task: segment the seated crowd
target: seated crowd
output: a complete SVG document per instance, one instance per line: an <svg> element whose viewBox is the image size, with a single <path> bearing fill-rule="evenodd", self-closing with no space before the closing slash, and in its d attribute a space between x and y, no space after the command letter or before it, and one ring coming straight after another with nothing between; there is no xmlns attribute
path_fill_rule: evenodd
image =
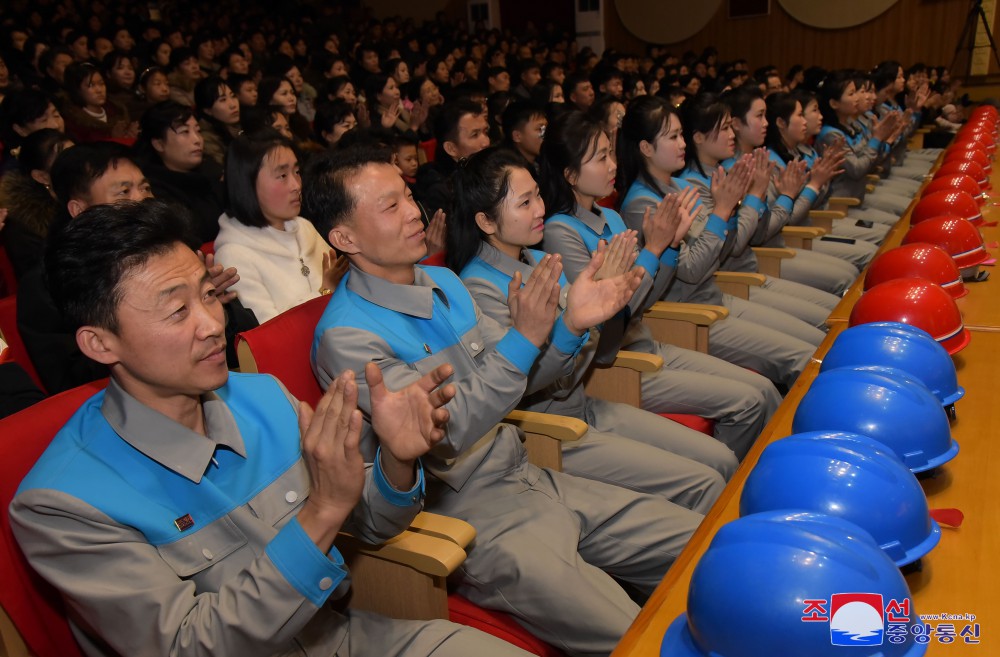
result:
<svg viewBox="0 0 1000 657"><path fill-rule="evenodd" d="M336 4L273 15L263 3L177 4L168 16L149 16L146 4L91 1L0 8L0 237L13 274L3 283L16 294L17 328L44 393L16 362L0 362L0 410L6 415L58 392L110 376L108 388L84 404L25 479L11 507L11 526L32 566L65 597L75 638L85 654L354 655L518 655L520 648L450 622L397 621L342 606L351 579L333 539L341 529L374 544L400 533L422 509L464 519L477 534L454 584L475 605L509 614L529 632L570 656L609 654L704 518L825 335L825 319L909 204L938 151L906 147L920 125L951 131L963 118L958 84L945 69L885 61L869 71L760 67L653 47L642 55L591 51L550 27L521 34L451 24L353 16ZM236 374L235 336L321 295L329 298L312 343L311 368L326 393L314 411L269 375ZM832 224L830 240L816 240L742 299L719 287L716 272L758 272L754 246L783 246L782 228L810 225L809 212L845 195L861 202ZM582 439L562 446L562 472L530 464L520 433L503 419L514 408L577 418L589 427ZM711 324L707 352L683 348L654 337L642 317L660 301L723 306L729 314ZM590 397L585 382L624 349L661 358L662 366L641 376L641 407ZM703 433L678 419L698 415L712 426Z"/></svg>

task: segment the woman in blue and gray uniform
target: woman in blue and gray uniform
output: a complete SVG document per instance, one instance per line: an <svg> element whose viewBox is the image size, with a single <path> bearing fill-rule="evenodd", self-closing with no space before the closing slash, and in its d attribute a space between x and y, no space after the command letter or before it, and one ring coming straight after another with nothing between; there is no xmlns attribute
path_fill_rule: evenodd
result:
<svg viewBox="0 0 1000 657"><path fill-rule="evenodd" d="M891 194L874 194L866 197L867 178L883 155L886 149L885 144L896 135L901 117L895 113L888 114L877 121L872 127L872 135L868 139L852 125L859 113L859 99L854 71L842 70L832 73L826 78L820 91L820 109L825 120L816 143L821 154L826 146L843 142L847 147L843 173L831 183L831 196L858 198L862 203L861 208L866 211L863 218L892 226L897 222L911 200Z"/></svg>
<svg viewBox="0 0 1000 657"><path fill-rule="evenodd" d="M823 171L823 184L817 188L821 190L813 206L822 209L827 207L831 194L832 181L844 172L842 165L846 158L847 148L845 143L835 141L828 145L822 159L812 144L813 140L817 139L823 127L823 116L820 110L818 97L811 92L800 88L793 93L793 97L802 105L804 117L806 121L806 140L790 147L795 149L789 153L795 158L804 160L812 173L822 167L821 160L838 161L838 167L828 175ZM866 217L871 213L884 214L878 211L866 211L856 207L848 208L846 218L832 220L832 235L868 242L876 246L882 243L892 224L878 222ZM786 141L795 136L790 133L785 139ZM858 221L872 224L867 226Z"/></svg>
<svg viewBox="0 0 1000 657"><path fill-rule="evenodd" d="M666 196L692 187L690 183L670 176L684 167L685 148L680 120L672 107L661 98L643 97L633 101L626 114L619 137L618 160L621 166L620 189L623 196L623 227L641 227L645 215L660 204ZM665 293L655 298L670 301L724 305L727 300L715 283L713 276L726 252L733 248L738 231L730 230L728 220L749 184L748 168L738 164L729 175L722 174L713 190L714 211L710 213L701 206L678 251L675 276ZM740 312L753 304L729 298L731 315L710 327L710 353L733 364L759 372L780 385L790 388L815 348L814 344L739 317ZM552 236L553 249L566 253L578 248L583 237L574 237L575 232L561 231L565 236L557 242L558 233L547 226L545 242L548 247ZM800 322L806 328L822 337L822 332Z"/></svg>
<svg viewBox="0 0 1000 657"><path fill-rule="evenodd" d="M599 328L589 326L590 338L581 351L571 373L559 376L546 375L534 367L528 376L527 392L518 405L520 409L575 417L588 423L590 429L581 440L563 444L563 472L659 496L703 514L711 507L738 464L730 448L688 427L637 408L586 397L583 382L597 352ZM519 154L508 149L489 149L472 157L456 178L456 208L448 230L447 264L460 275L481 310L506 328L512 325L508 294L514 280L528 281L547 254L528 248L541 242L544 223L544 206L534 177ZM596 276L603 278L642 276L640 270L631 270L636 254L634 233L615 237L610 250L603 247L592 263L599 258L603 263ZM563 313L572 313L572 304L581 302L561 276ZM663 226L672 233L674 226Z"/></svg>
<svg viewBox="0 0 1000 657"><path fill-rule="evenodd" d="M909 135L908 129L914 126L904 111L882 109L884 114L894 111L899 118L895 133L885 145L874 171L879 177L871 194L876 195L886 193L911 199L918 191L922 184L926 169L919 171L911 168L903 169L898 167L897 152L906 153L906 141ZM858 71L854 79L858 94L858 115L854 123L854 128L860 132L865 141L871 138L873 125L880 119L876 111L877 95L874 84L870 76Z"/></svg>
<svg viewBox="0 0 1000 657"><path fill-rule="evenodd" d="M752 247L780 238L780 231L790 218L792 203L805 181L805 167L787 169L786 177L778 181L781 190L774 193L775 202L769 207L767 203L773 168L762 149L739 158L752 163L754 171L750 186L735 216L729 222L756 224L757 228L742 242L737 235L737 244L721 264L721 269L727 271L758 272L758 263ZM737 140L729 107L715 95L703 94L686 103L682 110L682 122L686 145L686 167L678 176L695 186L706 211L714 211L710 175L721 167L730 172L738 160L733 156ZM783 313L821 330L825 327L825 320L838 302L838 297L821 290L788 280L767 277L764 286L750 288L749 301L764 308L754 308L755 315L746 318L794 335L798 324L788 322ZM833 273L847 284L856 277L834 268ZM837 261L836 266L849 266ZM782 313L776 315L768 309Z"/></svg>
<svg viewBox="0 0 1000 657"><path fill-rule="evenodd" d="M646 220L637 263L644 268L643 281L630 302L621 321L606 321L596 357L606 363L619 349L659 355L665 364L658 372L642 374L642 408L655 413L687 413L715 420L715 437L737 453L746 453L781 400L779 393L766 378L703 353L656 342L641 321L644 311L662 296L671 283L684 236L693 217L689 211L697 196L692 191L666 201ZM561 254L567 279L574 282L601 242L627 230L620 216L615 211L599 208L595 202L611 193L616 166L610 156L610 142L600 125L575 111L551 123L543 147L542 193L547 212L568 207L587 207L577 215L559 214L547 219L543 242L546 251ZM657 228L672 204L680 204L677 229L668 239ZM799 353L790 353L781 365L794 369L800 368ZM717 249L715 242L705 239L704 249ZM567 182L562 171L568 171L577 185ZM559 179L553 179L552 172L559 172Z"/></svg>
<svg viewBox="0 0 1000 657"><path fill-rule="evenodd" d="M828 159L820 158L812 168L797 147L807 140L808 124L802 103L791 94L783 92L769 95L766 100L767 124L765 144L769 157L780 173L791 161L805 167L808 175L808 182L795 200L788 224L794 226L811 226L809 212L820 204L828 187L828 182L839 172L844 154L838 155L831 150ZM877 247L873 243L839 237L813 240L812 252L835 258L850 268L855 278L873 257ZM813 104L818 115L818 109L814 99ZM830 235L837 235L835 227Z"/></svg>
<svg viewBox="0 0 1000 657"><path fill-rule="evenodd" d="M892 148L892 169L886 173L892 178L907 178L921 182L940 153L940 149L921 149L909 151L907 145L909 139L921 124L924 103L929 99L929 91L926 87L916 88L906 101L912 106L905 108L897 102L897 98L907 92L907 81L902 67L898 61L889 60L881 63L872 71L871 77L876 94L875 111L880 117L892 111L905 113L908 108L911 112L898 142Z"/></svg>

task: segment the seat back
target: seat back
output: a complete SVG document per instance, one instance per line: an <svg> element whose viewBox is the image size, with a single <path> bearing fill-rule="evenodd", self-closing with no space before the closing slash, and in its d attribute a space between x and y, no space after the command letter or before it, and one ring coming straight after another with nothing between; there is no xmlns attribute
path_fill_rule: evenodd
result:
<svg viewBox="0 0 1000 657"><path fill-rule="evenodd" d="M38 657L78 657L82 654L71 633L60 595L29 566L11 531L8 508L20 483L59 430L84 402L107 385L104 379L58 394L0 421L0 529L0 605L10 618L30 651Z"/></svg>
<svg viewBox="0 0 1000 657"><path fill-rule="evenodd" d="M271 374L280 380L294 397L315 407L324 393L313 373L310 361L310 355L315 329L329 301L329 296L321 296L289 309L261 325L237 336L237 350L241 372L259 372Z"/></svg>
<svg viewBox="0 0 1000 657"><path fill-rule="evenodd" d="M30 359L27 351L18 331L16 319L16 296L0 297L0 333L9 346L9 352L7 358L17 363L26 371L33 381L41 390L45 389Z"/></svg>
<svg viewBox="0 0 1000 657"><path fill-rule="evenodd" d="M17 285L16 275L12 264L7 253L4 245L0 242L0 297L12 295L16 293Z"/></svg>

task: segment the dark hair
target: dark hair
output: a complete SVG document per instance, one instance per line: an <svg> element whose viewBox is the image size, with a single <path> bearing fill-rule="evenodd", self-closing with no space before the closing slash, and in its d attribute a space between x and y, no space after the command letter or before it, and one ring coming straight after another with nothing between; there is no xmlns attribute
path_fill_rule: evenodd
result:
<svg viewBox="0 0 1000 657"><path fill-rule="evenodd" d="M571 102L570 97L578 85L590 82L590 78L584 73L580 72L576 72L566 76L563 83L563 89L566 102Z"/></svg>
<svg viewBox="0 0 1000 657"><path fill-rule="evenodd" d="M171 71L178 70L180 65L185 61L193 58L197 60L198 58L197 53L189 47L185 47L173 48L171 52L169 66Z"/></svg>
<svg viewBox="0 0 1000 657"><path fill-rule="evenodd" d="M898 76L901 65L898 61L892 60L888 60L880 63L872 70L871 76L874 83L876 91L880 91L891 85L893 85Z"/></svg>
<svg viewBox="0 0 1000 657"><path fill-rule="evenodd" d="M785 80L789 82L793 81L796 76L804 71L804 66L796 64L791 67L788 71L786 75Z"/></svg>
<svg viewBox="0 0 1000 657"><path fill-rule="evenodd" d="M288 78L284 77L265 77L258 82L258 97L257 106L268 106L272 104L272 98L279 89L282 83L287 82L292 88L294 93L294 86Z"/></svg>
<svg viewBox="0 0 1000 657"><path fill-rule="evenodd" d="M72 198L89 198L90 186L110 169L117 168L119 161L135 163L126 146L113 142L91 142L77 145L60 153L53 164L50 174L54 191L60 206L64 208Z"/></svg>
<svg viewBox="0 0 1000 657"><path fill-rule="evenodd" d="M233 56L238 56L246 60L246 54L237 46L232 46L225 50L219 59L224 68L228 68L230 65L230 61Z"/></svg>
<svg viewBox="0 0 1000 657"><path fill-rule="evenodd" d="M465 99L459 99L452 102L446 103L434 121L434 135L437 140L436 158L451 158L444 149L445 142L456 142L458 138L460 120L467 115L479 116L483 114L483 109L481 104Z"/></svg>
<svg viewBox="0 0 1000 657"><path fill-rule="evenodd" d="M376 119L379 114L378 109L378 96L382 93L390 78L390 76L383 73L378 73L374 74L370 74L365 78L364 87L364 92L367 105L372 111L372 117L374 122L378 122Z"/></svg>
<svg viewBox="0 0 1000 657"><path fill-rule="evenodd" d="M102 80L104 79L97 67L87 62L70 64L66 69L64 73L64 87L71 102L75 105L83 107L84 103L80 88L85 83L89 84L95 75L101 76Z"/></svg>
<svg viewBox="0 0 1000 657"><path fill-rule="evenodd" d="M645 140L652 145L660 135L667 131L671 115L678 115L675 109L665 98L647 95L635 98L629 105L618 134L616 147L618 168L616 186L622 199L630 187L637 179L656 189L656 183L648 171L645 160L640 150L640 143ZM547 131L546 140L550 137Z"/></svg>
<svg viewBox="0 0 1000 657"><path fill-rule="evenodd" d="M38 68L44 76L48 74L48 68L52 66L57 56L61 55L65 55L72 58L72 53L64 46L54 46L43 52L39 57L38 64ZM28 44L25 43L26 48L25 52L27 56L31 56L27 48Z"/></svg>
<svg viewBox="0 0 1000 657"><path fill-rule="evenodd" d="M322 143L326 143L322 133L328 132L332 132L333 128L344 120L349 116L355 116L355 110L344 99L338 99L334 102L320 104L317 108L314 120L314 129L316 138Z"/></svg>
<svg viewBox="0 0 1000 657"><path fill-rule="evenodd" d="M272 77L287 77L288 72L293 68L297 68L297 64L293 59L282 53L275 53L270 58L264 70L265 75Z"/></svg>
<svg viewBox="0 0 1000 657"><path fill-rule="evenodd" d="M304 216L312 221L322 235L327 236L332 229L345 221L356 206L357 199L353 197L347 186L349 179L357 175L367 166L373 164L391 164L392 153L388 148L357 146L325 153L314 158L308 166L305 178L302 211Z"/></svg>
<svg viewBox="0 0 1000 657"><path fill-rule="evenodd" d="M69 139L65 134L55 129L46 128L34 132L24 139L17 156L18 171L26 177L30 177L31 172L35 170L50 171L55 160L61 151L61 145Z"/></svg>
<svg viewBox="0 0 1000 657"><path fill-rule="evenodd" d="M719 130L726 116L732 114L731 107L718 95L705 92L687 100L681 106L680 113L683 133L686 145L685 158L687 166L693 168L703 175L708 175L702 166L698 157L698 150L694 138L694 133L713 134Z"/></svg>
<svg viewBox="0 0 1000 657"><path fill-rule="evenodd" d="M764 97L758 86L750 84L741 86L730 90L721 95L721 100L729 107L729 113L735 118L739 118L742 122L750 111L753 104L756 100L763 100Z"/></svg>
<svg viewBox="0 0 1000 657"><path fill-rule="evenodd" d="M604 133L600 124L579 111L571 111L557 118L548 126L538 162L541 173L541 190L548 215L573 212L576 204L576 199L572 187L565 177L565 171L579 172L582 166L595 151L597 139Z"/></svg>
<svg viewBox="0 0 1000 657"><path fill-rule="evenodd" d="M455 177L455 207L448 223L446 257L447 266L458 274L476 256L482 242L488 241L488 237L479 227L474 216L481 211L494 222L498 219L500 208L509 191L511 169L517 167L530 171L528 164L519 154L506 148L491 147L472 156L465 167L459 169Z"/></svg>
<svg viewBox="0 0 1000 657"><path fill-rule="evenodd" d="M118 88L118 85L114 81L111 74L119 61L127 61L134 66L133 60L130 54L122 50L116 49L108 53L101 62L100 69L107 85L114 88ZM132 89L126 89L128 92ZM133 82L133 87L136 85Z"/></svg>
<svg viewBox="0 0 1000 657"><path fill-rule="evenodd" d="M191 107L169 100L154 104L143 113L140 122L140 134L134 146L136 154L145 160L160 162L162 156L152 147L152 141L157 139L162 140L166 138L168 130L176 131L195 115Z"/></svg>
<svg viewBox="0 0 1000 657"><path fill-rule="evenodd" d="M257 178L265 159L272 153L281 148L287 148L295 153L293 145L287 140L270 136L263 138L241 136L234 139L228 148L225 160L225 177L227 196L226 213L246 226L261 228L266 227L268 222L260 206L256 189Z"/></svg>
<svg viewBox="0 0 1000 657"><path fill-rule="evenodd" d="M273 126L275 119L278 115L285 117L284 113L280 108L273 106L258 106L241 107L241 124L245 135L252 136L264 132L276 132Z"/></svg>
<svg viewBox="0 0 1000 657"><path fill-rule="evenodd" d="M851 137L855 131L849 126L842 125L836 112L829 103L834 100L839 101L850 84L854 84L854 71L844 69L833 72L826 77L819 90L819 106L825 124L838 129Z"/></svg>
<svg viewBox="0 0 1000 657"><path fill-rule="evenodd" d="M195 107L199 118L212 118L208 111L221 96L220 90L223 86L231 91L234 91L227 81L216 75L212 75L201 80L197 83L194 89L194 93Z"/></svg>
<svg viewBox="0 0 1000 657"><path fill-rule="evenodd" d="M117 332L119 327L117 313L124 291L123 281L133 272L142 267L152 258L166 253L179 243L196 250L199 245L190 228L191 220L186 209L150 199L141 202L125 202L93 206L49 234L44 260L46 283L55 305L74 327L93 326Z"/></svg>
<svg viewBox="0 0 1000 657"><path fill-rule="evenodd" d="M157 66L150 66L142 71L138 76L135 87L135 92L138 97L142 98L146 98L147 91L146 86L155 74L162 74L165 78L167 75L165 70Z"/></svg>
<svg viewBox="0 0 1000 657"><path fill-rule="evenodd" d="M516 130L521 130L529 121L535 117L546 117L545 107L530 101L519 100L510 104L503 113L501 125L505 143L512 144L512 132Z"/></svg>
<svg viewBox="0 0 1000 657"><path fill-rule="evenodd" d="M336 98L339 91L348 84L354 84L348 76L336 76L327 80L324 91L327 99ZM354 92L357 92L356 87Z"/></svg>
<svg viewBox="0 0 1000 657"><path fill-rule="evenodd" d="M0 106L0 122L3 128L2 138L8 149L22 138L12 130L15 125L23 127L43 116L51 105L55 107L53 100L49 95L41 91L26 88L7 95L4 101Z"/></svg>
<svg viewBox="0 0 1000 657"><path fill-rule="evenodd" d="M766 116L768 124L766 131L765 145L780 156L785 163L795 159L794 155L788 148L781 137L777 122L779 118L785 121L786 125L801 102L793 93L780 92L771 95L766 98L767 111Z"/></svg>

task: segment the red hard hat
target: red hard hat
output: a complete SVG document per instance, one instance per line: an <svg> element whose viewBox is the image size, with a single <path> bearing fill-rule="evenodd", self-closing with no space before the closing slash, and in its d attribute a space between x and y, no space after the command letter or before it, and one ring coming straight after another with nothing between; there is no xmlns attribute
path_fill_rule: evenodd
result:
<svg viewBox="0 0 1000 657"><path fill-rule="evenodd" d="M968 149L950 150L949 148L944 157L943 162L960 161L966 160L975 162L980 165L987 174L991 173L992 166L990 158L980 150L974 149Z"/></svg>
<svg viewBox="0 0 1000 657"><path fill-rule="evenodd" d="M969 114L970 118L976 118L984 116L995 119L1000 118L1000 110L991 105L981 105L972 109Z"/></svg>
<svg viewBox="0 0 1000 657"><path fill-rule="evenodd" d="M959 161L943 162L935 173L934 178L938 178L948 175L963 174L968 175L975 179L981 189L986 189L989 185L989 180L987 175L980 165L975 162L966 160Z"/></svg>
<svg viewBox="0 0 1000 657"><path fill-rule="evenodd" d="M986 252L982 237L978 230L971 222L956 216L943 216L930 219L910 228L902 240L902 244L919 243L930 243L941 247L950 255L960 270L978 265L989 259L989 254Z"/></svg>
<svg viewBox="0 0 1000 657"><path fill-rule="evenodd" d="M869 265L864 282L864 290L868 290L875 286L887 281L903 278L920 278L928 280L942 287L954 298L959 298L967 294L958 266L946 251L940 247L929 243L910 243L889 250L876 257Z"/></svg>
<svg viewBox="0 0 1000 657"><path fill-rule="evenodd" d="M996 138L992 132L986 129L969 126L962 129L957 133L959 137L966 141L970 140L977 142L983 146L988 150L992 151L996 149Z"/></svg>
<svg viewBox="0 0 1000 657"><path fill-rule="evenodd" d="M971 176L964 174L945 175L944 176L931 180L923 189L921 196L924 197L936 192L956 190L963 191L974 197L980 205L985 204L986 198L979 185Z"/></svg>
<svg viewBox="0 0 1000 657"><path fill-rule="evenodd" d="M943 215L950 215L962 217L977 225L982 224L983 220L979 205L974 197L966 192L954 189L930 193L921 198L911 212L910 219L911 226L916 225L931 218Z"/></svg>
<svg viewBox="0 0 1000 657"><path fill-rule="evenodd" d="M964 348L970 340L970 333L964 326L961 314L951 295L933 282L917 278L901 278L879 284L864 293L853 308L849 321L850 326L885 321L893 321L915 326L927 332L952 355Z"/></svg>
<svg viewBox="0 0 1000 657"><path fill-rule="evenodd" d="M981 152L989 158L991 158L991 153L986 147L976 141L964 139L961 137L956 137L947 150L948 152L957 151L967 151L971 150Z"/></svg>

